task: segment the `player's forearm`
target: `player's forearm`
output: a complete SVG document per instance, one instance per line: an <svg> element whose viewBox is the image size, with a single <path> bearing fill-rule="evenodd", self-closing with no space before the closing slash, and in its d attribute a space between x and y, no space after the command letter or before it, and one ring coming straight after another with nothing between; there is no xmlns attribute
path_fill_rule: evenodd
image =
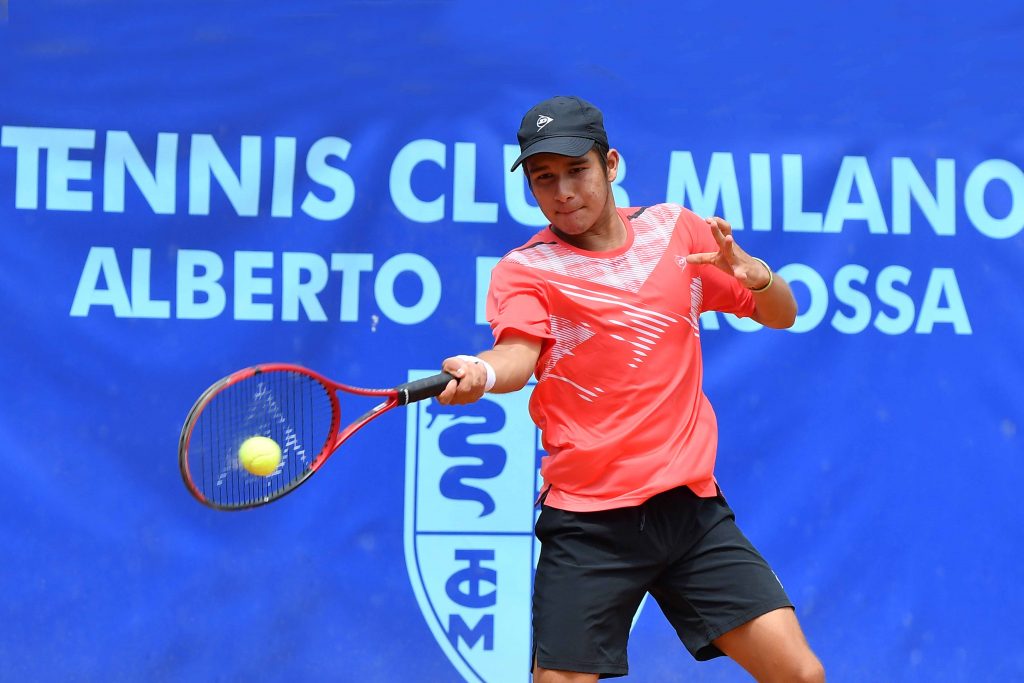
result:
<svg viewBox="0 0 1024 683"><path fill-rule="evenodd" d="M752 318L761 324L776 329L785 329L793 326L797 313L797 305L791 289L786 281L777 274L773 274L771 284L765 290L753 293L756 308Z"/></svg>
<svg viewBox="0 0 1024 683"><path fill-rule="evenodd" d="M504 339L495 345L491 350L485 351L474 357L462 355L446 358L442 364L442 370L451 374L455 378L437 397L442 404L466 404L479 400L485 392L504 393L515 391L525 386L536 366L540 354L541 342L535 339L513 337Z"/></svg>
<svg viewBox="0 0 1024 683"><path fill-rule="evenodd" d="M540 352L540 341L523 338L517 338L511 340L499 342L490 350L482 352L477 356L493 367L495 374L495 383L490 393L506 393L516 391L524 387L534 372Z"/></svg>

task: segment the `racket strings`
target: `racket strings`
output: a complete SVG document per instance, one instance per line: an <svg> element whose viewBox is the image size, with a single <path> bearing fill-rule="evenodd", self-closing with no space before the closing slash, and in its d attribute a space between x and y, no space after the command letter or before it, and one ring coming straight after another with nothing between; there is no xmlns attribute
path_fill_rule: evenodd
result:
<svg viewBox="0 0 1024 683"><path fill-rule="evenodd" d="M304 374L288 371L271 371L260 373L231 385L215 394L199 415L193 428L188 455L192 480L205 498L216 505L231 508L265 500L298 483L308 475L314 462L326 445L334 419L330 391L318 381ZM250 473L241 463L239 452L242 443L254 436L263 436L273 440L281 449L281 459L273 473L265 476Z"/></svg>

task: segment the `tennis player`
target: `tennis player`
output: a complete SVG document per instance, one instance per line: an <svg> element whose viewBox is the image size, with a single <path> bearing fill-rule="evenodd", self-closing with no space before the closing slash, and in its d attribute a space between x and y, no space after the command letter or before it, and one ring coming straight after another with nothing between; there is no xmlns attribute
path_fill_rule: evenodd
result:
<svg viewBox="0 0 1024 683"><path fill-rule="evenodd" d="M740 531L714 477L717 442L716 417L703 391L699 315L709 310L733 313L773 328L791 327L798 310L789 286L765 262L746 253L735 241L729 224L720 218L701 218L681 206L670 204L625 208L615 206L612 189L621 157L609 145L600 110L578 97L556 97L537 104L524 116L518 136L522 152L511 170L522 164L532 192L550 225L502 258L494 268L486 307L496 344L478 355L445 358L442 368L457 377L438 398L443 404L473 403L487 391L502 393L520 390L533 374L537 377L529 409L544 438L542 510L535 528L541 547L533 601L533 673L536 682L587 681L627 674L627 642L632 618L646 592L653 596L687 648L698 661L729 655L759 681L824 681L824 670L804 637L787 594L769 565Z"/></svg>

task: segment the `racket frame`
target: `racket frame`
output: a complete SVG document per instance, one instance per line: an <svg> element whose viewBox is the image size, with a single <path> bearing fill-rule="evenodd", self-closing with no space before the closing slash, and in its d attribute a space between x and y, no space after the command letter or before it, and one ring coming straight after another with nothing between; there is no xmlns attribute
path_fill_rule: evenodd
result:
<svg viewBox="0 0 1024 683"><path fill-rule="evenodd" d="M264 363L241 369L215 382L202 393L190 410L180 433L178 451L180 472L187 489L200 503L219 510L232 511L254 508L279 499L309 479L346 440L371 421L395 407L435 396L441 392L454 377L445 372L391 388L364 388L337 382L303 366L286 363ZM308 468L299 476L280 489L263 497L241 503L223 504L209 499L193 481L188 461L189 448L194 427L205 409L217 395L233 385L259 375L274 372L289 372L306 376L323 386L331 404L331 423L322 448ZM383 397L383 401L371 408L344 428L340 429L341 413L338 391L362 396Z"/></svg>

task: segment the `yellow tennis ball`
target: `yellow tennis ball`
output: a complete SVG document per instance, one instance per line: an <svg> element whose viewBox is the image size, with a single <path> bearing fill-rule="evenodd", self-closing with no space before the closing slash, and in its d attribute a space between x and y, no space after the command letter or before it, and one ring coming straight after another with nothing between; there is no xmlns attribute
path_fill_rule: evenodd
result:
<svg viewBox="0 0 1024 683"><path fill-rule="evenodd" d="M281 448L274 440L263 436L254 436L244 440L239 449L239 459L243 467L252 474L260 476L269 476L276 470L281 460Z"/></svg>

